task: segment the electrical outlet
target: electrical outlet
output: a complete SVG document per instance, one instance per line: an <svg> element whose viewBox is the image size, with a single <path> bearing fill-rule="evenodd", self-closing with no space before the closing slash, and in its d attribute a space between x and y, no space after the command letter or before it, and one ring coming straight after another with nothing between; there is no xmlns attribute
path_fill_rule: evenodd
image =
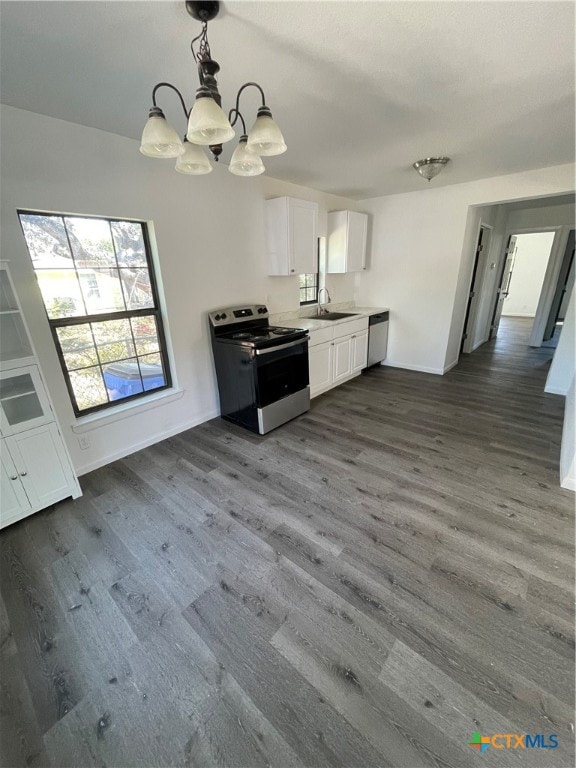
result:
<svg viewBox="0 0 576 768"><path fill-rule="evenodd" d="M79 436L78 439L79 446L81 450L86 450L90 448L91 446L91 441L89 436L87 435L82 435L84 436Z"/></svg>

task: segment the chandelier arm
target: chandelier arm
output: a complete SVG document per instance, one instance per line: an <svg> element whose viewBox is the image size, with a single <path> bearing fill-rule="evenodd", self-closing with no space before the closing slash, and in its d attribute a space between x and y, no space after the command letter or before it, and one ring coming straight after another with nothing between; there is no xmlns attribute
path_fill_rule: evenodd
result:
<svg viewBox="0 0 576 768"><path fill-rule="evenodd" d="M236 98L235 112L239 110L239 105L240 97L242 93L246 88L250 86L254 87L258 89L261 95L262 99L262 106L266 105L265 95L263 90L259 84L255 82L250 81L250 82L245 83L239 88Z"/></svg>
<svg viewBox="0 0 576 768"><path fill-rule="evenodd" d="M157 90L161 87L167 87L175 91L179 98L186 117L188 119L190 111L186 107L184 99L181 93L175 86L170 83L166 82L161 82L156 84L153 90L152 95L153 106L156 107L157 106L156 99L156 94Z"/></svg>
<svg viewBox="0 0 576 768"><path fill-rule="evenodd" d="M242 124L243 134L246 134L246 127L244 119L240 111L236 108L232 108L229 113L228 119L233 127L236 123L239 118Z"/></svg>

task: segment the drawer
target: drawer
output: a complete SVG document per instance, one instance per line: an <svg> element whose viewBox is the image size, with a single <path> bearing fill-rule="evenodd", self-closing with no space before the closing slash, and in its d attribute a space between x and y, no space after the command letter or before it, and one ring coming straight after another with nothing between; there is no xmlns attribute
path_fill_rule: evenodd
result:
<svg viewBox="0 0 576 768"><path fill-rule="evenodd" d="M362 331L368 329L368 317L361 317L361 318L354 320L336 324L334 327L334 339L354 334Z"/></svg>
<svg viewBox="0 0 576 768"><path fill-rule="evenodd" d="M313 347L327 341L332 341L334 337L334 328L331 327L321 328L322 329L314 330L309 332L309 347Z"/></svg>

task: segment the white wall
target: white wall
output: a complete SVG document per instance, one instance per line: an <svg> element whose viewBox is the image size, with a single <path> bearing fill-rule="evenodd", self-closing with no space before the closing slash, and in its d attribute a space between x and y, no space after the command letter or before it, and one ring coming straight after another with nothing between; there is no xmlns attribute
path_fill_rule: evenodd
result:
<svg viewBox="0 0 576 768"><path fill-rule="evenodd" d="M560 480L563 487L576 491L576 408L575 385L576 351L576 292L573 288L569 302L565 319L546 382L545 391L566 396L565 407L564 425L562 437L560 467Z"/></svg>
<svg viewBox="0 0 576 768"><path fill-rule="evenodd" d="M545 391L557 394L567 395L576 369L576 292L573 288L568 305L566 316L546 381Z"/></svg>
<svg viewBox="0 0 576 768"><path fill-rule="evenodd" d="M553 241L555 232L543 232L517 235L516 244L516 250L513 269L509 286L509 294L504 301L502 314L509 316L534 317L536 312Z"/></svg>
<svg viewBox="0 0 576 768"><path fill-rule="evenodd" d="M264 177L238 178L221 165L209 176L189 177L174 173L172 161L153 160L140 155L137 142L119 136L8 107L2 105L1 257L11 261L11 270L76 470L83 472L218 414L217 392L209 341L206 311L241 302L267 302L271 312L296 310L299 302L298 278L266 276L264 199L287 194L317 201L321 208L319 235L326 234L326 211L346 208L363 210L359 203ZM88 432L92 448L80 451L77 436L71 428L75 420L16 212L18 208L152 220L156 239L177 383L184 391L181 398ZM354 300L354 275L329 275L326 280L334 302ZM273 157L268 165L273 173Z"/></svg>
<svg viewBox="0 0 576 768"><path fill-rule="evenodd" d="M387 364L439 373L454 364L458 357L480 219L478 210L469 210L471 206L488 206L507 201L570 193L574 188L574 167L569 164L445 187L434 187L433 182L418 192L383 197L362 201L362 208L373 214L370 270L360 276L358 301L367 305L388 306L392 309Z"/></svg>

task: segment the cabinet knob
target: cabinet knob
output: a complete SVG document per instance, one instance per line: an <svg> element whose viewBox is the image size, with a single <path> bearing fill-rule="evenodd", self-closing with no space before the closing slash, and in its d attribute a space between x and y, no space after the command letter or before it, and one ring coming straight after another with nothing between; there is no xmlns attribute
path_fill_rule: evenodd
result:
<svg viewBox="0 0 576 768"><path fill-rule="evenodd" d="M10 479L11 480L13 481L18 480L18 476L11 476Z"/></svg>
<svg viewBox="0 0 576 768"><path fill-rule="evenodd" d="M26 476L27 474L27 472L21 472L20 475L22 477Z"/></svg>
<svg viewBox="0 0 576 768"><path fill-rule="evenodd" d="M356 335L352 335L351 338L356 338Z"/></svg>
<svg viewBox="0 0 576 768"><path fill-rule="evenodd" d="M295 269L293 269L289 270L293 273L295 272Z"/></svg>

